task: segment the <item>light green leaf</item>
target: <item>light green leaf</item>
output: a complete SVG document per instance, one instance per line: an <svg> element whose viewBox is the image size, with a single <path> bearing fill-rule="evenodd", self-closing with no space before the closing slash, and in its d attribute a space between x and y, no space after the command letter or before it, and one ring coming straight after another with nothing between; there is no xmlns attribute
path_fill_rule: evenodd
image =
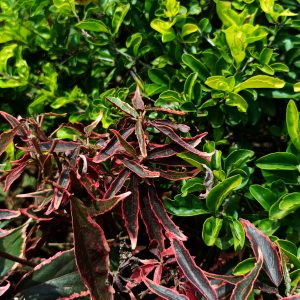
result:
<svg viewBox="0 0 300 300"><path fill-rule="evenodd" d="M187 23L183 25L182 30L181 36L182 38L193 33L198 31L198 26L194 24L188 23Z"/></svg>
<svg viewBox="0 0 300 300"><path fill-rule="evenodd" d="M300 82L298 82L294 84L293 89L294 87L294 92L300 92Z"/></svg>
<svg viewBox="0 0 300 300"><path fill-rule="evenodd" d="M179 13L180 9L180 2L175 0L166 0L164 4L165 6L165 8L164 13L167 18L171 18L176 16Z"/></svg>
<svg viewBox="0 0 300 300"><path fill-rule="evenodd" d="M238 92L245 89L252 88L270 88L279 89L284 87L285 86L285 82L283 80L273 77L265 75L258 75L250 78L236 86L234 92Z"/></svg>
<svg viewBox="0 0 300 300"><path fill-rule="evenodd" d="M206 219L203 225L202 234L202 236L203 240L207 246L213 246L215 243L223 224L223 219L217 218L216 218L213 216L209 217L211 218Z"/></svg>
<svg viewBox="0 0 300 300"><path fill-rule="evenodd" d="M241 112L245 113L246 112L248 108L248 104L246 100L240 95L236 93L230 92L229 94L228 92L228 97L226 100L226 105L238 107L236 108Z"/></svg>
<svg viewBox="0 0 300 300"><path fill-rule="evenodd" d="M297 170L298 168L298 162L297 158L294 154L286 152L276 152L264 156L258 159L256 162L257 167L262 169L265 170Z"/></svg>
<svg viewBox="0 0 300 300"><path fill-rule="evenodd" d="M286 114L286 118L287 130L292 142L298 151L300 151L300 139L299 120L299 113L296 104L293 100L290 100L287 106Z"/></svg>
<svg viewBox="0 0 300 300"><path fill-rule="evenodd" d="M211 88L216 90L227 91L232 91L235 85L235 80L233 76L226 78L224 77L226 76L212 76L206 79L205 84Z"/></svg>
<svg viewBox="0 0 300 300"><path fill-rule="evenodd" d="M251 194L260 204L266 211L269 211L270 207L274 204L277 199L276 195L269 189L261 186L259 185L251 185L249 189Z"/></svg>
<svg viewBox="0 0 300 300"><path fill-rule="evenodd" d="M241 276L245 275L250 272L254 265L256 261L256 259L254 258L248 258L238 263L238 265L232 270L233 275L237 276Z"/></svg>
<svg viewBox="0 0 300 300"><path fill-rule="evenodd" d="M122 23L130 8L130 4L122 5L124 4L119 4L115 10L113 16L112 23L113 35L115 35L117 34Z"/></svg>
<svg viewBox="0 0 300 300"><path fill-rule="evenodd" d="M225 199L233 189L237 188L242 182L242 176L238 175L234 175L234 176L228 178L223 181L215 186L209 193L206 199L206 204L208 209L213 212L216 212L219 208Z"/></svg>
<svg viewBox="0 0 300 300"><path fill-rule="evenodd" d="M231 220L229 224L233 238L234 246L235 251L239 251L243 248L245 241L245 232L241 223L237 220Z"/></svg>
<svg viewBox="0 0 300 300"><path fill-rule="evenodd" d="M101 32L110 33L110 31L108 28L102 21L94 19L86 19L76 24L75 26L81 29L94 32Z"/></svg>

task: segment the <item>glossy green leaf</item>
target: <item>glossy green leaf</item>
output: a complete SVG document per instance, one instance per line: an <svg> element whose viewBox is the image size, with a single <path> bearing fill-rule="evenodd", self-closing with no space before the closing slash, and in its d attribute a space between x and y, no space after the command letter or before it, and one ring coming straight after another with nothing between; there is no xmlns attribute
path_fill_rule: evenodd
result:
<svg viewBox="0 0 300 300"><path fill-rule="evenodd" d="M212 217L207 218L204 223L203 225L202 234L202 238L203 240L207 246L213 246L215 243L223 224L223 219L217 218L213 217L215 216L210 216Z"/></svg>
<svg viewBox="0 0 300 300"><path fill-rule="evenodd" d="M260 158L256 161L256 164L258 168L260 168L264 170L297 170L298 168L298 163L299 165L297 158L294 154L285 152L274 152L276 153L271 153Z"/></svg>
<svg viewBox="0 0 300 300"><path fill-rule="evenodd" d="M239 221L237 220L231 220L229 224L233 238L234 246L235 251L239 251L243 248L245 241L245 233L243 227Z"/></svg>
<svg viewBox="0 0 300 300"><path fill-rule="evenodd" d="M292 142L298 151L300 151L300 138L299 119L299 113L296 104L293 100L290 100L287 106L286 115L286 121L288 133L290 137Z"/></svg>
<svg viewBox="0 0 300 300"><path fill-rule="evenodd" d="M189 153L181 152L183 153L178 153L177 156L184 160L193 166L194 166L200 169L201 171L203 168L203 163L207 163L207 161L206 160L201 158L197 155L193 153Z"/></svg>
<svg viewBox="0 0 300 300"><path fill-rule="evenodd" d="M229 172L234 169L243 167L245 164L251 160L255 153L251 150L243 149L238 149L240 150L235 150L230 153L224 160L224 170L226 170L226 172Z"/></svg>
<svg viewBox="0 0 300 300"><path fill-rule="evenodd" d="M187 196L187 194L194 192L200 192L203 187L203 179L196 177L188 180L183 184L181 188L181 192L183 197Z"/></svg>
<svg viewBox="0 0 300 300"><path fill-rule="evenodd" d="M194 72L198 75L200 80L204 82L209 75L209 73L205 65L198 59L192 55L190 54L183 54L182 57L182 62L186 65Z"/></svg>
<svg viewBox="0 0 300 300"><path fill-rule="evenodd" d="M285 82L283 80L265 75L257 75L250 78L236 86L234 91L237 93L238 92L245 89L252 88L256 88L254 89L261 88L267 88L280 89L284 87L285 86Z"/></svg>
<svg viewBox="0 0 300 300"><path fill-rule="evenodd" d="M241 276L245 275L250 272L254 265L256 261L256 259L254 258L248 258L238 263L238 265L232 270L233 275L237 276Z"/></svg>
<svg viewBox="0 0 300 300"><path fill-rule="evenodd" d="M260 54L259 59L259 60L262 65L269 64L269 63L271 59L273 54L273 50L269 48L264 48Z"/></svg>
<svg viewBox="0 0 300 300"><path fill-rule="evenodd" d="M282 197L279 206L279 208L283 210L289 210L294 209L300 207L300 193L298 192L295 192L287 194L286 195Z"/></svg>
<svg viewBox="0 0 300 300"><path fill-rule="evenodd" d="M275 203L277 199L276 194L275 194L269 189L260 185L251 185L249 189L251 194L259 203L266 211L269 211L270 207Z"/></svg>
<svg viewBox="0 0 300 300"><path fill-rule="evenodd" d="M198 215L209 214L209 213L204 204L202 200L198 197L194 195L189 194L185 197L184 197L180 195L175 196L174 200L165 199L164 201L164 205L168 212L177 216L187 217L190 216L194 216Z"/></svg>
<svg viewBox="0 0 300 300"><path fill-rule="evenodd" d="M119 29L123 22L125 17L127 14L130 8L130 4L119 4L116 8L113 15L112 22L112 32L114 35L118 33Z"/></svg>
<svg viewBox="0 0 300 300"><path fill-rule="evenodd" d="M159 19L155 19L151 21L150 26L155 30L162 34L162 41L165 42L169 42L175 39L176 37L174 30L172 27L174 24L174 22L172 21L166 21Z"/></svg>
<svg viewBox="0 0 300 300"><path fill-rule="evenodd" d="M248 108L248 104L246 100L240 95L236 93L230 92L229 94L228 92L228 97L226 100L226 105L238 107L236 108L241 112L245 113L246 112Z"/></svg>
<svg viewBox="0 0 300 300"><path fill-rule="evenodd" d="M217 211L222 204L225 199L233 189L237 188L242 182L242 177L239 175L235 175L233 176L228 178L223 181L215 186L209 193L206 199L206 204L209 210L215 212Z"/></svg>
<svg viewBox="0 0 300 300"><path fill-rule="evenodd" d="M286 240L277 240L276 242L283 251L288 258L289 262L293 264L296 269L300 268L300 261L298 257L297 256L297 248L295 244L290 241Z"/></svg>
<svg viewBox="0 0 300 300"><path fill-rule="evenodd" d="M110 32L108 28L102 21L94 19L88 19L81 21L75 25L77 27L84 30L95 32L101 32L110 33Z"/></svg>

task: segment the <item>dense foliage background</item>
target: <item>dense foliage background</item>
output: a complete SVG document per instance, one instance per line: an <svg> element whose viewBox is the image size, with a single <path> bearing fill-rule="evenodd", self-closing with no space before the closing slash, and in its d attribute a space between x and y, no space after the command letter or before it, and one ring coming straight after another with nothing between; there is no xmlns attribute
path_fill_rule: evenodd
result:
<svg viewBox="0 0 300 300"><path fill-rule="evenodd" d="M130 146L141 145L140 136L129 145L110 129L122 130L131 123L127 120L120 124L128 110L123 102L131 103L132 97L137 97L136 86L138 86L146 106L147 120L142 126L152 142L165 144L174 141L174 135L165 133L155 121L175 122L189 126L189 130L182 126L178 135L186 141L191 137L208 132L198 150L214 154L210 164L186 148L176 152L176 159L199 169L199 173L183 178L159 178L155 184L167 211L188 238L185 246L204 270L225 275L244 276L258 270L260 261L258 251L254 256L245 237L249 220L264 236L269 236L280 256L284 279L278 289L274 288L265 274L259 274L259 284L249 287L249 299L273 299L297 294L300 277L300 221L299 216L300 198L299 178L300 154L300 137L298 105L300 98L300 35L299 0L176 1L94 0L0 0L0 110L16 117L29 118L26 126L30 129L39 124L49 137L72 141L83 140L77 128L91 128L83 131L88 144L91 132L95 130L94 145L99 145L109 136L115 136L127 150L132 153ZM28 207L32 201L15 196L35 191L39 183L36 168L29 168L17 176L5 191L1 191L0 203L3 213L0 230L18 229L0 239L0 251L25 259L36 264L62 250L68 250L74 247L69 223L63 213L51 224L47 218L37 217L22 212L22 216L6 217L5 211ZM139 230L138 251L131 251L122 219L117 209L106 214L101 221L107 239L111 240L110 250L111 272L118 272L128 257L150 258L147 235L147 224ZM26 276L15 290L17 283L29 269L18 267L7 258L0 258L0 271L3 289L8 299L18 291L20 299L25 299L33 285ZM24 153L19 140L14 142L3 133L1 145L3 181L13 166L12 161L18 160ZM149 282L142 287L117 284L115 299L152 298L145 291L162 296ZM61 287L52 299L87 290L78 277L81 287L77 290L66 290ZM2 113L1 131L7 131L12 123L7 114ZM70 273L75 267L73 255L67 251L62 255L71 262ZM99 149L95 148L82 153L94 156ZM126 268L120 281L131 276ZM167 278L161 285L174 287ZM133 103L138 115L143 109ZM175 242L170 238L171 246L175 249ZM112 168L113 164L107 164L103 168ZM128 187L124 180L123 193ZM247 233L252 245L253 236ZM160 138L151 137L160 132ZM115 223L107 227L106 222ZM47 299L40 295L36 299Z"/></svg>

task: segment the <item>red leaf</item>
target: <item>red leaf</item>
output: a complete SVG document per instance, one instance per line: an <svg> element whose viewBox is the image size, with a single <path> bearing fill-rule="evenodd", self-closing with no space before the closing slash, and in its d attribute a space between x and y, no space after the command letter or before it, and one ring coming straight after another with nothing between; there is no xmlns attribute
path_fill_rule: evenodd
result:
<svg viewBox="0 0 300 300"><path fill-rule="evenodd" d="M158 197L156 193L156 190L152 187L150 187L148 191L148 200L151 208L153 212L156 216L162 226L163 226L167 233L174 237L174 236L181 240L187 240L187 238L181 231L174 223L170 218L167 213L164 206L161 201Z"/></svg>
<svg viewBox="0 0 300 300"><path fill-rule="evenodd" d="M165 135L171 139L171 140L179 145L185 149L191 152L208 161L212 160L211 159L212 153L210 153L202 152L196 149L186 142L174 132L172 128L166 126L160 125L153 123L153 126Z"/></svg>
<svg viewBox="0 0 300 300"><path fill-rule="evenodd" d="M136 110L127 103L123 101L118 98L112 97L107 97L106 99L112 103L114 105L120 109L127 114L135 118L139 118L137 117L139 116Z"/></svg>
<svg viewBox="0 0 300 300"><path fill-rule="evenodd" d="M164 237L162 231L162 227L160 224L158 219L151 209L150 203L148 197L143 197L143 201L141 201L141 211L140 209L141 216L146 228L147 233L149 237L150 241L156 241L158 244L158 249L161 251L165 250L164 249Z"/></svg>
<svg viewBox="0 0 300 300"><path fill-rule="evenodd" d="M145 276L142 276L143 281L150 291L166 300L188 300L190 299L186 296L182 294L179 294L176 290L165 287L155 283L155 282L149 279Z"/></svg>
<svg viewBox="0 0 300 300"><path fill-rule="evenodd" d="M173 114L178 115L185 115L186 113L182 111L179 111L165 108L159 107L153 107L145 109L148 111L157 111L165 113Z"/></svg>
<svg viewBox="0 0 300 300"><path fill-rule="evenodd" d="M234 289L230 298L230 300L248 299L249 296L253 288L255 282L258 276L263 264L263 255L260 247L259 246L257 250L258 252L258 259L255 265L252 269L242 280L237 283Z"/></svg>
<svg viewBox="0 0 300 300"><path fill-rule="evenodd" d="M6 209L0 209L0 220L6 220L16 218L22 214L18 211Z"/></svg>
<svg viewBox="0 0 300 300"><path fill-rule="evenodd" d="M165 171L159 170L160 174L160 176L169 180L175 181L180 180L185 180L196 176L200 171L198 168L191 171L183 172L170 171L170 170Z"/></svg>
<svg viewBox="0 0 300 300"><path fill-rule="evenodd" d="M142 119L143 118L139 117L136 123L135 128L135 133L138 141L141 154L143 158L146 158L147 156L146 141L145 134L143 128Z"/></svg>
<svg viewBox="0 0 300 300"><path fill-rule="evenodd" d="M95 216L99 216L97 215L103 214L109 211L115 207L118 203L128 197L131 193L130 191L119 195L114 196L111 198L103 200L93 201L93 205L92 207L88 207L87 210L88 210L90 215Z"/></svg>
<svg viewBox="0 0 300 300"><path fill-rule="evenodd" d="M3 285L3 283L1 283L0 290L0 296L4 295L8 289L9 289L11 285L9 281L6 280L5 282L7 283Z"/></svg>
<svg viewBox="0 0 300 300"><path fill-rule="evenodd" d="M94 121L90 124L88 126L84 127L84 131L87 137L89 137L93 131L97 126L101 120L103 116L103 112L101 111L100 111L98 116L95 121Z"/></svg>
<svg viewBox="0 0 300 300"><path fill-rule="evenodd" d="M239 219L244 228L246 235L250 242L253 251L258 261L259 255L258 247L260 247L262 252L263 258L263 268L273 283L277 286L279 286L282 280L283 275L279 256L277 252L275 247L270 239L256 228L255 226L248 221L243 219Z"/></svg>
<svg viewBox="0 0 300 300"><path fill-rule="evenodd" d="M138 156L135 150L132 145L131 145L124 139L123 138L119 132L115 130L111 129L109 130L115 135L119 142L122 146L127 152L127 153L131 155L132 157L137 158Z"/></svg>
<svg viewBox="0 0 300 300"><path fill-rule="evenodd" d="M113 299L113 287L107 284L107 280L109 272L109 253L110 249L106 240L103 229L89 216L87 215L86 208L80 200L73 198L71 203L72 223L73 224L74 240L75 258L80 275L84 283L90 292L91 299L98 300L109 300Z"/></svg>
<svg viewBox="0 0 300 300"><path fill-rule="evenodd" d="M4 189L5 192L8 191L11 186L14 182L16 180L23 174L23 172L28 165L29 165L28 162L24 162L26 163L21 164L14 168L10 170L8 174L6 175Z"/></svg>
<svg viewBox="0 0 300 300"><path fill-rule="evenodd" d="M54 140L50 140L52 141L42 142L40 144L40 151L43 152L47 152L51 150L53 151L51 152L66 152L71 151L75 149L80 146L80 144L75 142L70 141ZM56 144L54 148L52 148L55 142ZM31 149L34 150L35 150L35 148Z"/></svg>
<svg viewBox="0 0 300 300"><path fill-rule="evenodd" d="M8 122L11 126L13 128L18 127L16 126L20 125L20 123L18 119L11 115L3 111L0 111L0 113Z"/></svg>
<svg viewBox="0 0 300 300"><path fill-rule="evenodd" d="M89 294L89 291L84 291L82 292L79 294L80 293L75 293L67 297L61 297L56 299L59 300L70 300L79 299L84 297L85 300L88 295L89 297L90 292Z"/></svg>
<svg viewBox="0 0 300 300"><path fill-rule="evenodd" d="M139 199L140 195L139 190L139 180L134 174L131 179L130 190L134 192L126 199L122 202L122 213L126 228L131 241L131 247L133 251L136 248L138 232L139 227L138 218L140 208L139 205Z"/></svg>
<svg viewBox="0 0 300 300"><path fill-rule="evenodd" d="M132 103L134 107L137 110L141 110L142 112L145 108L145 106L141 96L139 87L137 84L136 89L133 99L132 97Z"/></svg>
<svg viewBox="0 0 300 300"><path fill-rule="evenodd" d="M242 277L243 276L240 276L224 275L211 273L204 271L203 271L206 276L206 277L218 280L235 285L236 284L240 281L241 281Z"/></svg>
<svg viewBox="0 0 300 300"><path fill-rule="evenodd" d="M132 160L130 160L120 159L121 163L126 166L126 167L137 175L142 178L155 178L160 176L160 173L155 171L151 171L147 169L143 166Z"/></svg>
<svg viewBox="0 0 300 300"><path fill-rule="evenodd" d="M211 285L209 281L202 270L197 266L187 250L184 246L182 242L176 239L171 238L171 244L174 250L176 259L181 269L185 276L190 282L206 299L211 300L219 300L216 292Z"/></svg>
<svg viewBox="0 0 300 300"><path fill-rule="evenodd" d="M188 125L183 124L179 124L172 122L168 120L155 120L157 121L153 121L150 123L155 124L170 127L176 130L180 130L181 132L185 133L189 132L190 128Z"/></svg>
<svg viewBox="0 0 300 300"><path fill-rule="evenodd" d="M118 141L116 137L114 137L110 139L110 140L102 150L95 156L93 160L95 163L99 163L104 161L111 157L117 151L121 145L119 141ZM126 129L120 132L123 139L127 139L134 131L134 127L130 127Z"/></svg>
<svg viewBox="0 0 300 300"><path fill-rule="evenodd" d="M31 204L33 205L30 205L26 208L20 208L20 212L24 215L34 220L41 221L50 221L54 218L50 217L45 217L43 213L39 211L38 210L38 206Z"/></svg>
<svg viewBox="0 0 300 300"><path fill-rule="evenodd" d="M123 169L118 175L112 182L110 185L103 198L106 199L111 197L117 194L122 187L123 187L126 180L129 176L132 173L127 169Z"/></svg>
<svg viewBox="0 0 300 300"><path fill-rule="evenodd" d="M148 152L147 159L158 159L172 156L184 151L184 148L179 145L174 143L169 143L171 144L163 145L150 145L152 149ZM182 138L183 140L192 146L195 147L200 143L203 138L203 137L207 135L207 132L203 133L191 138Z"/></svg>
<svg viewBox="0 0 300 300"><path fill-rule="evenodd" d="M65 191L68 187L70 183L70 172L69 168L64 168L66 169L63 169L57 182L57 185L60 187L55 187L54 191L54 195L53 204L55 210L57 210L59 207L63 198Z"/></svg>

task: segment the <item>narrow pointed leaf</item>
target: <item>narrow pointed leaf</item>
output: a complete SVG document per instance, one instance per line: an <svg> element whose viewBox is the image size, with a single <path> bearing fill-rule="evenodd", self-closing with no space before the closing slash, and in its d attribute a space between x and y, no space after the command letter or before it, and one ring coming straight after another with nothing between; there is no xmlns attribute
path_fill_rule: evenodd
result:
<svg viewBox="0 0 300 300"><path fill-rule="evenodd" d="M147 158L148 159L158 159L172 156L184 151L185 149L179 145L174 143L169 143L171 144L163 145L154 145L150 151L148 151ZM198 135L192 138L183 138L183 140L193 147L196 147L207 134L207 131L203 133Z"/></svg>
<svg viewBox="0 0 300 300"><path fill-rule="evenodd" d="M93 201L93 206L88 208L87 209L90 215L95 216L99 216L97 215L103 214L109 211L115 207L118 203L128 197L131 193L130 191L119 195L114 196L108 199L103 200Z"/></svg>
<svg viewBox="0 0 300 300"><path fill-rule="evenodd" d="M226 179L212 188L208 195L206 199L206 204L209 210L213 211L213 212L217 211L225 199L233 189L234 189L240 185L242 181L242 177L239 175L235 175Z"/></svg>
<svg viewBox="0 0 300 300"><path fill-rule="evenodd" d="M159 296L163 299L170 300L188 300L190 299L186 296L182 294L180 294L175 290L165 287L155 283L155 282L144 276L142 276L142 279L145 284L149 289L150 291Z"/></svg>
<svg viewBox="0 0 300 300"><path fill-rule="evenodd" d="M2 281L1 283L0 290L0 296L4 295L8 289L9 289L11 285L9 281L5 280L7 281L4 281L4 285Z"/></svg>
<svg viewBox="0 0 300 300"><path fill-rule="evenodd" d="M117 138L115 137L113 137L106 145L104 149L103 149L95 156L93 160L95 163L99 163L104 161L106 160L116 153L116 152L121 145ZM134 131L134 127L130 127L126 129L120 132L123 139L127 139Z"/></svg>
<svg viewBox="0 0 300 300"><path fill-rule="evenodd" d="M148 191L149 201L151 208L159 221L162 225L168 234L169 234L176 237L181 240L187 240L187 238L178 227L174 223L168 215L164 206L163 205L162 201L158 198L156 191L153 187L150 187Z"/></svg>
<svg viewBox="0 0 300 300"><path fill-rule="evenodd" d="M147 169L143 166L132 160L130 160L120 159L120 160L126 167L137 175L142 178L155 178L160 176L160 173L155 171L151 171Z"/></svg>
<svg viewBox="0 0 300 300"><path fill-rule="evenodd" d="M152 107L145 110L148 111L156 111L169 114L180 115L185 115L186 113L187 112L179 111L175 110L166 108L158 107Z"/></svg>
<svg viewBox="0 0 300 300"><path fill-rule="evenodd" d="M141 206L140 213L143 221L145 225L146 230L149 237L150 241L154 240L158 243L158 247L161 252L165 249L164 244L164 239L165 239L162 232L162 226L161 226L157 217L152 211L148 197L143 197L142 201L141 202Z"/></svg>
<svg viewBox="0 0 300 300"><path fill-rule="evenodd" d="M80 293L81 291L86 289L82 281L78 272L74 257L74 249L62 252L60 252L39 264L31 271L24 276L19 283L16 289L16 297L21 300L32 299L37 299L50 300L57 299L60 297L66 297L74 293Z"/></svg>
<svg viewBox="0 0 300 300"><path fill-rule="evenodd" d="M117 107L123 111L127 114L130 115L135 118L138 118L139 115L136 110L127 103L123 101L118 98L112 97L105 98Z"/></svg>
<svg viewBox="0 0 300 300"><path fill-rule="evenodd" d="M21 213L19 211L6 209L0 209L0 220L6 220L15 218L21 215Z"/></svg>
<svg viewBox="0 0 300 300"><path fill-rule="evenodd" d="M244 228L246 235L250 242L253 251L258 261L259 253L258 247L260 247L263 257L263 268L273 283L277 286L281 283L283 275L282 274L282 270L280 262L280 259L275 246L269 238L261 232L252 224L248 221L243 219L239 219Z"/></svg>
<svg viewBox="0 0 300 300"><path fill-rule="evenodd" d="M5 179L4 192L8 191L11 186L23 173L25 169L29 164L26 162L10 170Z"/></svg>
<svg viewBox="0 0 300 300"><path fill-rule="evenodd" d="M55 140L51 140L53 141L42 142L39 144L41 152L47 152L51 150L54 152L68 152L74 150L81 145L78 143L70 141ZM55 147L53 148L54 143L55 143ZM34 151L35 149L33 148L32 150Z"/></svg>
<svg viewBox="0 0 300 300"><path fill-rule="evenodd" d="M197 155L202 158L207 159L205 160L210 161L211 159L212 154L206 153L207 152L202 152L196 149L186 142L175 133L172 128L165 126L154 124L153 125L153 126L165 135L171 139L171 140L179 145L185 149Z"/></svg>
<svg viewBox="0 0 300 300"><path fill-rule="evenodd" d="M65 191L68 187L70 183L70 172L68 168L65 168L61 173L59 179L58 178L57 184L60 188L55 187L54 192L53 206L56 211L59 207L63 198Z"/></svg>
<svg viewBox="0 0 300 300"><path fill-rule="evenodd" d="M134 107L137 110L141 110L142 112L145 108L145 106L141 96L139 87L137 84L136 89L133 99L132 97L132 103Z"/></svg>
<svg viewBox="0 0 300 300"><path fill-rule="evenodd" d="M182 180L186 180L195 177L200 171L199 169L195 169L191 171L181 172L172 171L168 170L168 171L159 170L160 174L160 177L165 178L169 180L175 181Z"/></svg>
<svg viewBox="0 0 300 300"><path fill-rule="evenodd" d="M122 146L132 157L137 158L138 156L133 146L128 143L121 135L118 131L111 129L109 130L115 135L119 142Z"/></svg>
<svg viewBox="0 0 300 300"><path fill-rule="evenodd" d="M96 300L100 299L107 300L113 300L113 288L105 282L107 281L109 270L109 253L110 249L106 240L103 229L87 214L86 209L81 201L74 197L71 202L72 221L74 236L74 240L75 258L81 278L90 292L91 299Z"/></svg>
<svg viewBox="0 0 300 300"><path fill-rule="evenodd" d="M134 192L122 202L122 213L126 228L131 242L131 246L132 250L136 249L139 226L138 219L140 207L140 198L139 183L139 179L134 175L132 175L130 187L130 190Z"/></svg>
<svg viewBox="0 0 300 300"><path fill-rule="evenodd" d="M84 131L88 137L89 136L90 136L94 129L97 127L103 116L103 112L101 110L98 116L95 121L94 121L90 124L88 126L84 127Z"/></svg>
<svg viewBox="0 0 300 300"><path fill-rule="evenodd" d="M20 123L18 119L11 115L3 111L0 111L0 113L7 121L11 126L13 128L18 127L16 126L20 125Z"/></svg>
<svg viewBox="0 0 300 300"><path fill-rule="evenodd" d="M143 119L139 118L138 119L135 126L135 133L138 141L141 154L143 158L146 158L147 156L146 141L145 134L143 128L142 120Z"/></svg>
<svg viewBox="0 0 300 300"><path fill-rule="evenodd" d="M258 248L258 259L255 265L251 271L239 282L237 284L234 289L230 298L230 300L233 300L248 299L249 296L253 289L254 283L256 280L262 267L263 263L263 255L261 250L259 246Z"/></svg>
<svg viewBox="0 0 300 300"><path fill-rule="evenodd" d="M187 250L181 241L171 238L171 244L174 251L177 262L185 276L194 287L208 300L219 300L216 292L211 285L209 281L203 271L197 266Z"/></svg>
<svg viewBox="0 0 300 300"><path fill-rule="evenodd" d="M188 125L175 123L171 121L167 120L156 120L151 122L153 123L151 124L155 124L170 127L174 129L174 130L178 130L184 133L186 133L190 131L190 127Z"/></svg>
<svg viewBox="0 0 300 300"><path fill-rule="evenodd" d="M110 198L116 195L124 185L124 184L126 180L129 176L131 172L127 169L124 169L123 171L119 173L117 177L113 180L105 194L103 198L106 199Z"/></svg>

